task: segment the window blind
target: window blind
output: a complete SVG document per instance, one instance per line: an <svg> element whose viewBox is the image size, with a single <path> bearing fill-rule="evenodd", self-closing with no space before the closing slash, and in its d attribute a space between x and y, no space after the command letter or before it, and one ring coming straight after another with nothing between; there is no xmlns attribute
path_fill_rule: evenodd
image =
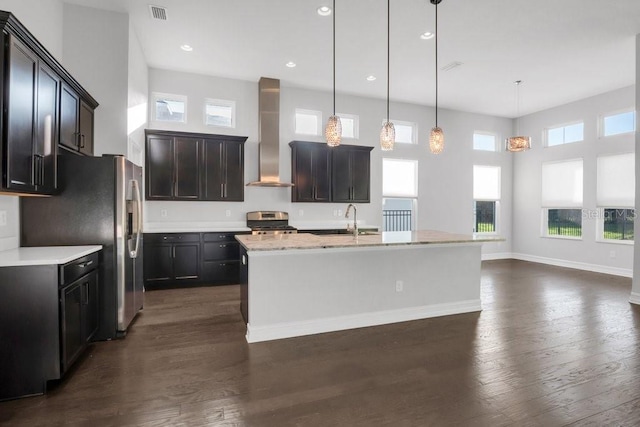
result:
<svg viewBox="0 0 640 427"><path fill-rule="evenodd" d="M501 194L501 182L500 177L502 168L494 166L485 166L473 165L473 196L474 200L500 200Z"/></svg>
<svg viewBox="0 0 640 427"><path fill-rule="evenodd" d="M635 153L627 153L625 154L601 156L597 158L597 205L600 207L614 207L635 208Z"/></svg>
<svg viewBox="0 0 640 427"><path fill-rule="evenodd" d="M569 161L552 162L542 163L542 190L541 199L542 207L547 208L577 208L582 207L583 201L583 159L574 159Z"/></svg>

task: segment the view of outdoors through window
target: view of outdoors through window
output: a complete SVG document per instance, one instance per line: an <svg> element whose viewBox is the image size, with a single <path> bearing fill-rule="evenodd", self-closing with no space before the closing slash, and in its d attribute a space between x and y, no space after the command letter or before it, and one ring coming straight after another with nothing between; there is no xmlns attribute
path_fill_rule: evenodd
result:
<svg viewBox="0 0 640 427"><path fill-rule="evenodd" d="M210 102L206 104L205 111L205 121L206 125L214 126L229 127L234 127L233 118L233 105L222 105L214 102Z"/></svg>
<svg viewBox="0 0 640 427"><path fill-rule="evenodd" d="M167 99L156 99L155 106L155 120L162 121L185 122L185 102L183 101Z"/></svg>
<svg viewBox="0 0 640 427"><path fill-rule="evenodd" d="M414 199L402 198L385 198L383 201L383 231L410 231L412 222L412 214L414 203Z"/></svg>
<svg viewBox="0 0 640 427"><path fill-rule="evenodd" d="M483 233L496 231L495 223L496 201L475 201L474 212L475 219L474 226L474 232Z"/></svg>
<svg viewBox="0 0 640 427"><path fill-rule="evenodd" d="M613 240L634 240L634 227L635 209L612 209L604 209L604 223L603 238Z"/></svg>
<svg viewBox="0 0 640 427"><path fill-rule="evenodd" d="M577 237L582 237L582 209L548 209L548 221L547 234L550 236Z"/></svg>

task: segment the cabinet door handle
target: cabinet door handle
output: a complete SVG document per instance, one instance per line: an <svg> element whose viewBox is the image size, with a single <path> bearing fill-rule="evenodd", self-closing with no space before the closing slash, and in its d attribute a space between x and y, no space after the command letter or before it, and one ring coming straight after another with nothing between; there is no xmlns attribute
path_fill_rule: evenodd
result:
<svg viewBox="0 0 640 427"><path fill-rule="evenodd" d="M80 148L85 148L85 136L86 135L82 134L80 136Z"/></svg>
<svg viewBox="0 0 640 427"><path fill-rule="evenodd" d="M89 303L89 282L85 282L83 285L84 289L84 300L83 304L86 305L90 304Z"/></svg>
<svg viewBox="0 0 640 427"><path fill-rule="evenodd" d="M226 244L223 244L218 246L221 248L223 248L227 246Z"/></svg>
<svg viewBox="0 0 640 427"><path fill-rule="evenodd" d="M78 267L83 268L85 268L93 264L93 260L89 260L91 261L88 261L84 263L78 264Z"/></svg>
<svg viewBox="0 0 640 427"><path fill-rule="evenodd" d="M75 144L74 145L79 148L80 148L80 133L78 132L74 132L73 135L75 140Z"/></svg>
<svg viewBox="0 0 640 427"><path fill-rule="evenodd" d="M173 246L172 249L172 257L174 258L176 257L175 252L175 246Z"/></svg>
<svg viewBox="0 0 640 427"><path fill-rule="evenodd" d="M222 185L224 185L224 192L223 197L226 198L227 198L227 185L226 183Z"/></svg>

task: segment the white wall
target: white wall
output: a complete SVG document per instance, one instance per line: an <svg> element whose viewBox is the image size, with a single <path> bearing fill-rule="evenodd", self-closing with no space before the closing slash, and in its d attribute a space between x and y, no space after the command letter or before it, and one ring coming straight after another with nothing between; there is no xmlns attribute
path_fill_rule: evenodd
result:
<svg viewBox="0 0 640 427"><path fill-rule="evenodd" d="M631 299L632 302L640 305L640 251L635 251L634 255L633 270L633 279ZM640 212L640 173L638 172L640 167L640 129L638 129L638 125L636 125L635 145L636 163L636 212ZM635 90L636 112L640 112L640 33L636 37L636 81ZM640 224L640 220L636 220L635 224L635 228L638 229L637 224Z"/></svg>
<svg viewBox="0 0 640 427"><path fill-rule="evenodd" d="M604 138L598 138L598 117L603 114L634 107L635 87L628 87L600 95L526 116L520 119L520 133L533 137L532 150L514 155L513 252L522 258L630 276L633 263L633 249L632 245L596 242L596 219L583 219L583 240L572 240L541 237L541 168L544 161L583 158L584 178L584 188L583 209L596 210L596 157L602 154L634 152L634 134L629 134ZM543 148L542 137L545 128L556 126L584 119L584 141L555 147Z"/></svg>
<svg viewBox="0 0 640 427"><path fill-rule="evenodd" d="M100 155L105 153L126 155L128 151L127 127L128 123L127 113L129 97L128 79L129 73L128 63L129 55L129 16L125 14L68 4L64 4L63 58L65 67L100 104L95 112L94 127L94 155Z"/></svg>
<svg viewBox="0 0 640 427"><path fill-rule="evenodd" d="M434 108L402 103L391 103L391 119L418 122L419 144L411 146L398 146L388 157L419 159L419 189L418 228L431 228L454 232L471 233L473 225L472 182L472 167L474 163L502 166L503 181L500 233L508 240L504 243L487 245L485 252L511 253L511 153L476 152L472 148L472 137L474 130L496 132L500 141L512 132L512 120L445 110L440 112L440 121L446 135L446 151L438 156L431 154L427 148L428 133L433 124ZM150 128L248 136L245 152L245 183L258 179L258 83L155 69L150 69L149 91L187 96L187 124L150 121ZM246 211L268 209L289 211L291 222L300 227L307 222L329 222L344 223L342 217L333 216L336 210L346 208L345 204L303 203L290 203L290 188L245 187L245 202L146 202L146 229L175 228L176 224L190 222L226 222L244 224ZM346 144L373 146L371 170L371 203L358 205L358 218L370 225L380 226L382 206L382 153L378 147L379 133L386 110L386 103L382 100L337 94L337 112L360 115L360 140L342 140ZM294 112L298 108L323 111L323 121L331 114L332 102L331 93L283 86L281 90L280 145L280 176L283 181L291 180L290 150L288 143L293 140L323 141L322 137L301 136L294 133ZM208 127L203 124L204 98L235 99L237 124L236 129ZM231 211L231 217L226 217L226 209Z"/></svg>
<svg viewBox="0 0 640 427"><path fill-rule="evenodd" d="M0 10L12 12L17 18L43 45L56 59L61 60L63 40L62 33L63 21L62 4L61 0L39 0L36 7L33 2L21 0L0 0ZM12 249L19 246L19 196L0 196L0 211L7 211L7 226L0 226L0 250Z"/></svg>
<svg viewBox="0 0 640 427"><path fill-rule="evenodd" d="M130 23L129 30L128 71L128 100L127 123L128 146L127 157L136 164L144 165L144 147L145 139L144 130L147 126L148 111L148 69L144 53L134 29Z"/></svg>

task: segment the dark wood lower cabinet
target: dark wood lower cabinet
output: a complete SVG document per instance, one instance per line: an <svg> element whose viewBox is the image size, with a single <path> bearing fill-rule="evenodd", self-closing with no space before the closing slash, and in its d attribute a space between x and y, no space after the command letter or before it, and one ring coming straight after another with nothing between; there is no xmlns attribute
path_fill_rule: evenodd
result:
<svg viewBox="0 0 640 427"><path fill-rule="evenodd" d="M149 290L190 286L197 286L238 283L239 267L240 260L239 255L240 245L235 239L235 235L244 232L228 233L147 233L144 237L144 254L145 288Z"/></svg>

